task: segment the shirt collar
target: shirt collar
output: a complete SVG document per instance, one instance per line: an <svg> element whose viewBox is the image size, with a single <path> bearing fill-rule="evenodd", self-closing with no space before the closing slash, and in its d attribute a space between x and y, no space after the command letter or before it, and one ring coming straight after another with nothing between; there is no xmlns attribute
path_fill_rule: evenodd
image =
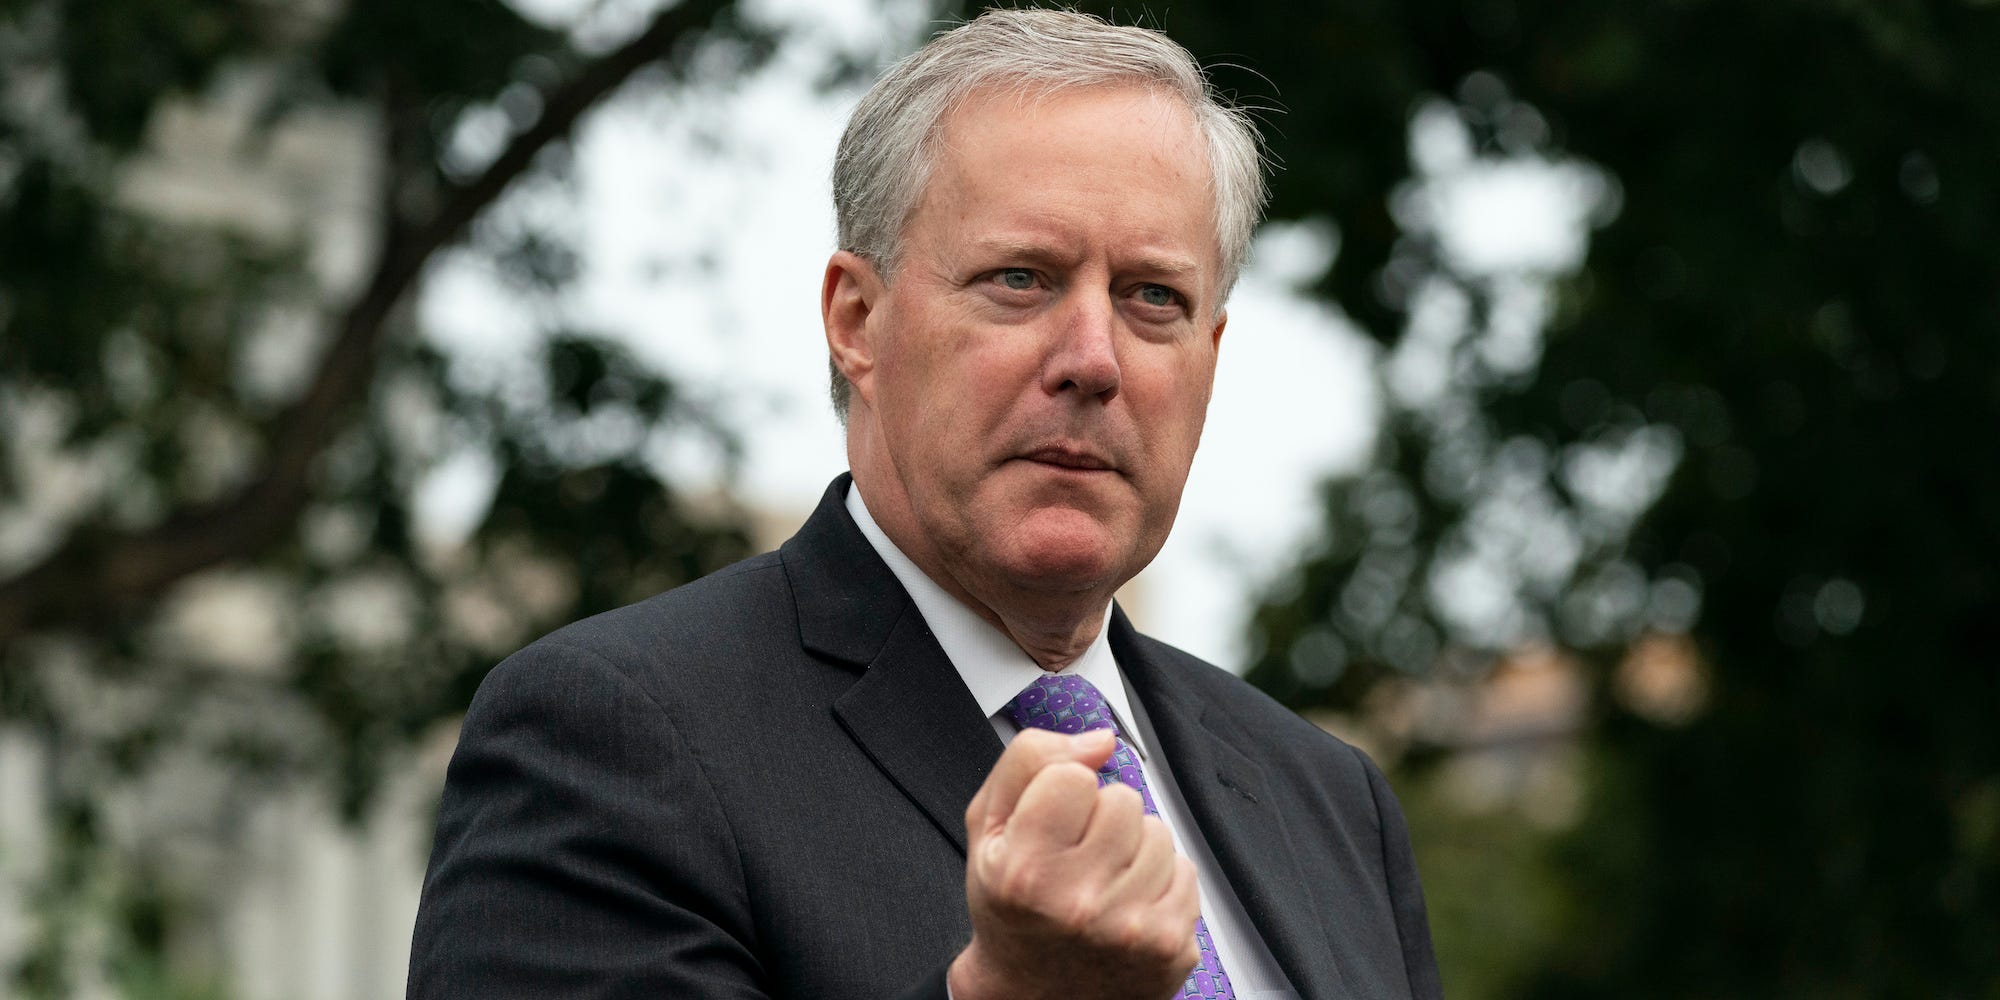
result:
<svg viewBox="0 0 2000 1000"><path fill-rule="evenodd" d="M849 486L845 506L864 536L903 586L982 711L989 717L1000 714L1011 700L1046 671L1004 633L940 587L889 539L868 511L857 484ZM1108 642L1108 631L1101 624L1097 635L1083 653L1056 675L1083 677L1098 690L1113 711L1120 732L1144 757L1147 750L1132 721L1127 692ZM1109 619L1110 609L1107 605L1104 621Z"/></svg>

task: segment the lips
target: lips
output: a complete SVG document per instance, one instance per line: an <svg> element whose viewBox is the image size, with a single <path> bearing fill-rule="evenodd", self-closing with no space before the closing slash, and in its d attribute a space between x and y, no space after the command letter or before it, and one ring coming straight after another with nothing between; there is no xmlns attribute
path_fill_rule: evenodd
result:
<svg viewBox="0 0 2000 1000"><path fill-rule="evenodd" d="M1107 459L1084 447L1066 444L1054 444L1043 446L1024 453L1020 457L1027 460L1079 471L1111 471L1116 467Z"/></svg>

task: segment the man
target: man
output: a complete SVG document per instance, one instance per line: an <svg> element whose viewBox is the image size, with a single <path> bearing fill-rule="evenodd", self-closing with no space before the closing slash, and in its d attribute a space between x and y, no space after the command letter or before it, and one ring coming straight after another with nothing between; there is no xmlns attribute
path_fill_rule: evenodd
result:
<svg viewBox="0 0 2000 1000"><path fill-rule="evenodd" d="M1361 756L1218 669L1135 633L1110 598L1164 543L1200 435L1232 285L1263 197L1256 139L1239 114L1215 102L1188 54L1161 35L1061 11L992 12L939 38L886 73L856 111L836 157L835 194L842 238L821 286L824 323L852 467L785 547L646 602L557 631L496 667L471 707L448 780L412 958L411 996L1077 998L1439 996L1423 906L1401 816L1378 771Z"/></svg>

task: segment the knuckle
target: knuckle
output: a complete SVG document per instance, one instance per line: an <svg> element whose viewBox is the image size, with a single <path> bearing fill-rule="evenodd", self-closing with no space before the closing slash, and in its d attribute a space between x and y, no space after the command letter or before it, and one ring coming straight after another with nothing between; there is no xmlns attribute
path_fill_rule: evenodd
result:
<svg viewBox="0 0 2000 1000"><path fill-rule="evenodd" d="M1018 859L1008 859L1001 862L990 883L989 887L997 899L1008 904L1018 906L1033 900L1037 894L1040 884L1039 873L1034 865Z"/></svg>
<svg viewBox="0 0 2000 1000"><path fill-rule="evenodd" d="M1001 836L991 836L982 840L976 849L969 856L971 869L978 874L983 882L992 882L995 873L1003 870L1010 857L1007 840Z"/></svg>
<svg viewBox="0 0 2000 1000"><path fill-rule="evenodd" d="M1192 968L1200 959L1199 950L1194 941L1193 935L1190 933L1183 937L1177 951L1169 959L1184 968Z"/></svg>
<svg viewBox="0 0 2000 1000"><path fill-rule="evenodd" d="M999 870L988 888L991 901L995 908L1030 922L1051 925L1072 932L1082 932L1096 925L1102 914L1094 896L1084 887L1051 871L1047 866L1030 859L1016 859Z"/></svg>
<svg viewBox="0 0 2000 1000"><path fill-rule="evenodd" d="M1142 955L1150 954L1158 935L1151 923L1143 914L1132 913L1117 922L1111 933L1111 942L1114 947L1124 952Z"/></svg>
<svg viewBox="0 0 2000 1000"><path fill-rule="evenodd" d="M1195 953L1192 931L1185 935L1180 934L1172 921L1164 921L1148 927L1136 950L1150 960L1162 963L1178 962L1183 953ZM1199 958L1197 953L1191 956L1190 965L1193 958Z"/></svg>
<svg viewBox="0 0 2000 1000"><path fill-rule="evenodd" d="M1067 892L1052 901L1048 911L1050 917L1060 926L1073 931L1084 931L1098 924L1102 917L1101 911L1092 898L1087 895L1076 892Z"/></svg>
<svg viewBox="0 0 2000 1000"><path fill-rule="evenodd" d="M1182 962L1191 967L1199 957L1190 920L1185 927L1178 919L1143 910L1132 910L1100 923L1105 944L1120 953L1149 964L1170 964Z"/></svg>

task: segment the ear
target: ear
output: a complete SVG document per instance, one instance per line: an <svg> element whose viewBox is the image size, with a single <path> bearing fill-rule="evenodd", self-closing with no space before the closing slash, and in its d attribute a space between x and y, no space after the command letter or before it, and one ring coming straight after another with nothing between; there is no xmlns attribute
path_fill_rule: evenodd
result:
<svg viewBox="0 0 2000 1000"><path fill-rule="evenodd" d="M1225 309L1217 317L1210 335L1211 339L1212 350L1218 354L1220 342L1229 318Z"/></svg>
<svg viewBox="0 0 2000 1000"><path fill-rule="evenodd" d="M821 297L822 319L831 362L851 383L856 394L872 404L872 375L876 352L870 320L877 306L882 303L885 287L875 266L865 258L846 250L839 250L830 257L823 277Z"/></svg>

